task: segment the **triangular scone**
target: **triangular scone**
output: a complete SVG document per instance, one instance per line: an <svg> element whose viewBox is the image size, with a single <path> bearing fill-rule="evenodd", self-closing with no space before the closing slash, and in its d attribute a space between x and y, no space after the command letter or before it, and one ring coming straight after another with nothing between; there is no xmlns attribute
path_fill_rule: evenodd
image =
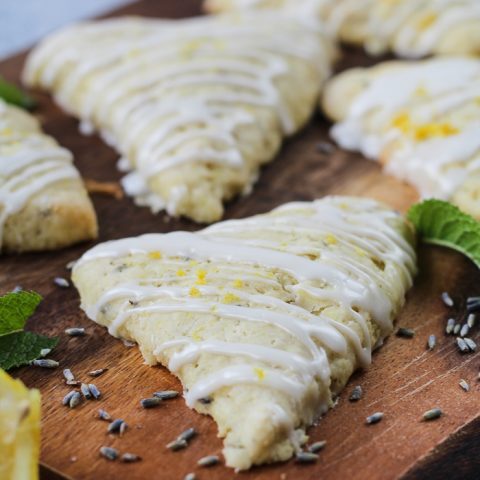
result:
<svg viewBox="0 0 480 480"><path fill-rule="evenodd" d="M23 78L28 85L51 90L64 108L81 118L84 130L98 129L107 141L123 155L119 168L132 171L122 180L125 190L141 205L147 205L155 212L165 208L171 215L183 215L200 222L214 222L223 215L223 202L242 192L247 193L257 178L260 166L274 158L284 136L293 134L306 122L314 108L321 84L328 75L333 54L332 44L321 31L309 23L289 19L278 14L257 13L248 15L230 15L171 21L129 17L73 26L46 39L29 55Z"/></svg>
<svg viewBox="0 0 480 480"><path fill-rule="evenodd" d="M416 268L412 229L401 215L369 199L346 197L329 197L310 203L291 203L265 214L241 220L222 222L197 233L180 232L148 235L103 243L88 251L74 267L73 280L80 293L82 307L90 318L107 327L112 335L137 342L148 364L160 363L168 367L183 382L187 404L202 413L210 414L217 422L220 436L225 437L224 450L227 465L242 470L256 464L285 460L291 457L305 439L305 429L328 409L355 369L370 362L372 350L392 331L393 321L402 304Z"/></svg>
<svg viewBox="0 0 480 480"><path fill-rule="evenodd" d="M0 250L19 252L60 248L81 241L95 238L97 234L97 226L95 212L78 173L72 163L72 156L69 151L59 146L53 138L44 134L35 118L24 111L0 101Z"/></svg>
<svg viewBox="0 0 480 480"><path fill-rule="evenodd" d="M206 9L214 12L246 10L264 8L283 9L291 14L313 16L324 22L327 30L344 42L363 44L369 53L380 54L390 50L399 56L409 58L416 58L434 54L477 54L480 50L480 3L475 0L319 0L205 0Z"/></svg>
<svg viewBox="0 0 480 480"><path fill-rule="evenodd" d="M396 61L384 63L368 69L357 68L345 72L332 79L325 89L322 103L327 114L338 123L332 128L332 135L342 147L353 150L359 150L368 157L381 160L386 166L386 171L414 185L423 197L433 197L452 200L466 211L480 218L480 60L470 57L443 57L414 63Z"/></svg>

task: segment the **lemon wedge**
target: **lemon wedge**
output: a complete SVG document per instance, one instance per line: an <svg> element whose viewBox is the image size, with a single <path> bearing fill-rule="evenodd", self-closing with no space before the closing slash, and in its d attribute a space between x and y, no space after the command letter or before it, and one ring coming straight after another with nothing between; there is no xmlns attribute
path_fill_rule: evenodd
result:
<svg viewBox="0 0 480 480"><path fill-rule="evenodd" d="M39 479L38 470L40 447L40 413L41 407L40 394L38 390L28 390L20 380L15 380L6 373L0 369L0 480L35 480Z"/></svg>

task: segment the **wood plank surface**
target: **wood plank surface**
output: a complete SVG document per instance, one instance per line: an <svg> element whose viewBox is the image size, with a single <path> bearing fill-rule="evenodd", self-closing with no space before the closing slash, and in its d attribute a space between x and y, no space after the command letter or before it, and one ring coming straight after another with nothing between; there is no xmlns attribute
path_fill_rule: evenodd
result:
<svg viewBox="0 0 480 480"><path fill-rule="evenodd" d="M374 356L374 363L368 370L355 374L335 408L309 431L312 441L327 440L327 445L316 465L302 466L290 462L257 468L237 476L246 480L307 480L427 478L479 478L480 383L477 379L480 361L480 354L460 355L452 338L443 335L446 320L452 313L441 303L440 292L449 291L460 306L453 314L460 316L464 307L461 301L470 295L480 295L480 275L473 265L458 254L438 248L419 247L420 273L397 324L415 329L414 339L404 339L392 336ZM42 446L43 478L62 478L57 474L48 475L49 468L75 480L144 479L168 480L181 479L189 472L196 471L199 479L219 480L237 478L232 470L219 465L208 470L196 468L196 461L204 455L220 453L222 444L213 421L188 409L181 398L169 401L155 410L142 410L139 400L160 389L181 389L178 381L163 368L145 366L137 348L128 348L85 317L78 307L79 299L74 288L62 289L53 284L53 277L69 275L64 265L80 256L92 243L51 253L3 256L0 260L0 294L18 285L41 292L45 299L27 327L40 333L60 336L60 343L52 357L60 361L62 368L71 368L79 380L88 380L87 371L98 368L109 368L104 375L94 381L103 393L102 400L85 402L74 411L61 406L61 400L69 389L64 383L61 370L43 370L30 367L13 371L30 387L40 388L43 398L43 439ZM327 156L316 149L320 140L327 141L329 123L317 114L306 129L286 143L278 158L264 170L252 194L228 204L226 218L239 218L266 211L287 201L315 199L331 193L370 196L382 200L403 212L417 197L411 188L381 173L377 165L356 155L337 150ZM121 176L114 168L118 155L97 138L80 136L76 121L59 110L46 95L36 94L40 102L37 113L47 131L74 152L77 165L84 177L102 181L116 180ZM194 230L200 226L183 220L172 220L162 214L154 216L146 209L136 208L129 198L119 200L94 194L93 198L100 222L100 241L151 232L166 232L179 229ZM137 2L115 13L170 17L182 17L200 13L200 1L156 1ZM122 438L107 435L107 423L94 418L99 407L125 420L130 427ZM102 445L114 446L122 452L132 452L142 456L142 461L133 465L106 461L97 452ZM187 449L173 453L164 446L191 425L200 432ZM0 64L0 74L17 83L25 56L17 56ZM354 65L367 65L375 62L357 50L346 50L338 69ZM440 419L429 423L421 421L423 412L438 405L446 414ZM69 338L63 332L66 327L83 326L88 330L85 338ZM377 425L365 426L365 417L377 411L385 412L385 419ZM364 388L364 397L355 404L348 401L350 390L357 384ZM438 344L434 351L425 350L429 334L437 334ZM465 393L458 384L462 378L470 382L471 390ZM480 341L478 327L471 338Z"/></svg>

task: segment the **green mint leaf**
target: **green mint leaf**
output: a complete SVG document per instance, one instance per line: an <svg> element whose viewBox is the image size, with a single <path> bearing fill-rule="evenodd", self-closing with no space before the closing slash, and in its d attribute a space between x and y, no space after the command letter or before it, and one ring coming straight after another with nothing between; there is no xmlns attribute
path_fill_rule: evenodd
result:
<svg viewBox="0 0 480 480"><path fill-rule="evenodd" d="M469 258L480 268L480 223L472 217L464 213L457 207L447 202L433 199L429 199L411 207L407 215L409 219L415 226L419 237L423 242L433 244L444 246L461 252Z"/></svg>
<svg viewBox="0 0 480 480"><path fill-rule="evenodd" d="M28 364L34 360L40 357L42 349L53 349L58 343L58 338L50 338L30 332L18 332L0 337L0 368L6 370Z"/></svg>
<svg viewBox="0 0 480 480"><path fill-rule="evenodd" d="M6 81L0 77L0 97L6 102L20 107L29 110L33 109L36 105L36 101L32 97L21 90L14 85Z"/></svg>
<svg viewBox="0 0 480 480"><path fill-rule="evenodd" d="M26 321L34 312L42 298L39 294L29 291L21 291L17 292L12 292L0 297L0 336L23 330Z"/></svg>

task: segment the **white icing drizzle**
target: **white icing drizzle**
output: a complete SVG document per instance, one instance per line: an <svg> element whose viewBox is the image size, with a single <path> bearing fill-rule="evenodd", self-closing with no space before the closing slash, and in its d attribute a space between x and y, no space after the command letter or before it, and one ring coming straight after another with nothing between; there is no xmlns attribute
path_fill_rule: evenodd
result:
<svg viewBox="0 0 480 480"><path fill-rule="evenodd" d="M259 378L255 371L251 366L245 365L234 365L217 371L203 379L201 382L197 382L185 395L186 402L188 406L193 407L198 400L206 397L218 390L227 386L234 386L240 384L259 384ZM274 369L264 368L263 373L264 377L261 381L261 385L281 391L297 402L301 399L306 389L306 385L287 376L280 373Z"/></svg>
<svg viewBox="0 0 480 480"><path fill-rule="evenodd" d="M398 230L400 219L395 212L382 208L375 201L346 197L330 197L311 203L292 203L279 208L268 214L241 220L222 222L197 233L178 232L166 234L154 234L103 243L86 252L74 266L74 278L79 270L98 260L160 253L165 266L173 270L192 261L219 267L225 271L217 274L208 272L206 284L196 286L196 295L192 297L190 285L195 285L193 277L182 272L182 277L167 275L157 278L139 278L120 281L106 289L94 304L82 305L90 319L99 321L110 304L116 304L116 318L108 322L111 335L120 336L128 321L134 318L148 318L183 312L199 318L204 316L234 321L263 323L275 326L294 338L302 347L302 354L254 343L228 342L212 338L196 339L180 335L158 346L152 353L157 359L167 357L169 370L178 374L185 366L194 364L205 354L231 357L232 364L191 385L185 395L188 406L222 388L242 384L253 384L275 389L299 401L315 379L328 387L331 373L329 355L346 355L347 345L355 350L359 364L369 364L372 347L366 321L369 316L381 330L381 340L392 331L392 314L412 281L412 275L415 271L415 251ZM235 278L237 274L245 282L273 285L292 295L293 303L268 295L225 286L225 275ZM302 296L306 292L317 302L338 306L349 315L353 324L345 324L321 311L315 312L304 306ZM271 268L282 276L281 285L277 276L264 276ZM383 263L383 274L371 257ZM226 303L223 297L227 292L234 301ZM322 403L320 410L324 411L328 406ZM363 334L354 329L355 322ZM328 241L336 246L329 250ZM267 244L262 237L271 239Z"/></svg>
<svg viewBox="0 0 480 480"><path fill-rule="evenodd" d="M400 63L378 70L373 69L368 86L353 101L345 118L334 126L331 131L332 137L344 148L360 151L369 158L377 159L386 152L387 171L413 184L423 197L434 197L448 199L460 188L470 173L479 168L480 140L478 115L470 112L477 107L480 96L480 61L473 58L449 57L423 61L417 64ZM420 127L432 125L446 125L455 130L450 133L417 138L395 126L394 121L400 115L407 115L410 122Z"/></svg>
<svg viewBox="0 0 480 480"><path fill-rule="evenodd" d="M418 2L414 2L417 8L412 7L412 17L408 17L403 25L393 39L393 48L394 52L401 56L417 58L427 55L435 51L435 47L441 40L451 29L463 24L476 20L480 20L480 6L477 0L431 0L425 3L424 8L423 18L431 18L431 24L420 30L416 24L412 25L413 21L418 19ZM395 15L394 11L391 16Z"/></svg>
<svg viewBox="0 0 480 480"><path fill-rule="evenodd" d="M40 133L37 128L24 129L21 125L17 125L12 107L9 107L0 99L0 249L2 241L4 226L9 217L21 211L32 197L49 186L60 181L79 178L78 173L72 164L72 156L69 151L56 145L49 137Z"/></svg>
<svg viewBox="0 0 480 480"><path fill-rule="evenodd" d="M250 107L268 107L276 113L279 128L285 136L294 133L299 126L291 106L286 104L277 82L290 75L289 60L302 61L315 72L318 86L329 73L330 53L325 39L318 29L301 22L292 22L280 15L266 18L248 15L244 17L199 18L176 21L128 18L74 26L48 38L29 57L24 74L25 82L54 90L57 100L64 108L80 117L82 132L91 133L94 127L99 129L104 139L127 159L132 172L122 181L126 192L136 198L137 203L150 206L154 212L165 208L174 214L187 189L175 188L166 194L152 191L150 187L153 177L164 171L190 163L202 163L224 165L234 169L255 169L256 165L247 165L235 132L242 124L256 124L259 120Z"/></svg>

